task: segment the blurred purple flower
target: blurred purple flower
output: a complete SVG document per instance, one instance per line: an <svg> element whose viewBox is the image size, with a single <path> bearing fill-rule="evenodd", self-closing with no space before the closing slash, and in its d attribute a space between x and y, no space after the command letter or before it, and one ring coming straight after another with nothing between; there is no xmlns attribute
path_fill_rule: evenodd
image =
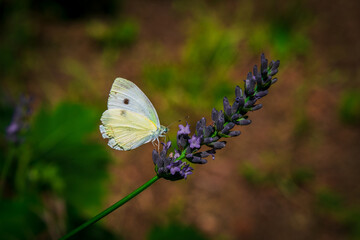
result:
<svg viewBox="0 0 360 240"><path fill-rule="evenodd" d="M15 108L11 122L6 129L6 137L8 141L15 143L19 143L23 140L21 136L20 135L23 130L27 128L28 128L28 120L32 112L32 110L30 106L32 101L30 97L21 96Z"/></svg>

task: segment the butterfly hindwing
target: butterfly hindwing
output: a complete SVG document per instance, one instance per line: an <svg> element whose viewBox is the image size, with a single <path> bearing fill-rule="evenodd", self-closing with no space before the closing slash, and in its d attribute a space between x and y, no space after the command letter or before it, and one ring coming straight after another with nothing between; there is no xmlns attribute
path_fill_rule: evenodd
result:
<svg viewBox="0 0 360 240"><path fill-rule="evenodd" d="M119 150L129 150L133 149L154 139L154 134L157 130L157 126L150 120L145 116L136 112L124 109L107 109L103 114L101 118L103 125L100 125L100 130L104 138L108 138L109 140L108 145L113 148Z"/></svg>
<svg viewBox="0 0 360 240"><path fill-rule="evenodd" d="M108 102L108 109L119 109L128 110L143 115L153 122L157 127L160 127L160 123L155 109L150 101L144 93L132 82L122 78L116 78L112 86L109 97Z"/></svg>

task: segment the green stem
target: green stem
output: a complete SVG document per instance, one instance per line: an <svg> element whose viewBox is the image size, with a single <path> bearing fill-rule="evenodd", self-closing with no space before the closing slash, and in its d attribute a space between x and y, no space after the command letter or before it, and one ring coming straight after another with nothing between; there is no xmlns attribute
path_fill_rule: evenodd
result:
<svg viewBox="0 0 360 240"><path fill-rule="evenodd" d="M0 195L2 195L5 191L4 186L5 188L5 182L10 168L16 152L16 150L14 146L10 146L9 152L7 154L4 163L1 173L0 178Z"/></svg>
<svg viewBox="0 0 360 240"><path fill-rule="evenodd" d="M155 182L161 178L156 175L156 176L151 179L147 182L125 197L108 208L94 217L89 220L78 227L66 235L59 239L59 240L63 240L67 239L76 234L87 227L95 223L118 208L123 205L130 200L147 188Z"/></svg>

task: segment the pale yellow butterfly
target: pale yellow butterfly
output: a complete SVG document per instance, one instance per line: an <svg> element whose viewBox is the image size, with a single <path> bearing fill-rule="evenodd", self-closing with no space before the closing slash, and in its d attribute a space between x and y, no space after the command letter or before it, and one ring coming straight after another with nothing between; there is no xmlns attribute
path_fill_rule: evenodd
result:
<svg viewBox="0 0 360 240"><path fill-rule="evenodd" d="M132 82L122 78L116 78L111 88L108 100L108 109L102 115L101 120L100 131L103 137L109 139L108 144L113 149L126 151L134 149L148 142L158 140L159 137L164 137L168 130L168 128L161 125L156 111L152 104L145 94Z"/></svg>

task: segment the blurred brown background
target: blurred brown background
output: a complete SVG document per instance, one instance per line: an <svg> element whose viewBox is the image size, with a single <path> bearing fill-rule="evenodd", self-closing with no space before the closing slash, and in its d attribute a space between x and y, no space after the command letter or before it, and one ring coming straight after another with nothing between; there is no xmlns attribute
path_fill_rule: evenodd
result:
<svg viewBox="0 0 360 240"><path fill-rule="evenodd" d="M0 232L4 239L56 239L123 197L155 175L151 155L153 145L147 144L130 152L121 152L110 149L97 131L101 113L106 110L107 98L113 80L120 76L135 82L149 97L157 110L162 124L166 126L187 116L192 128L203 115L209 120L212 107L221 108L223 95L233 99L235 85L243 86L243 81L254 64L260 65L260 55L263 51L268 60L281 60L277 83L271 87L269 95L262 99L263 109L249 114L252 125L240 127L241 135L228 141L227 146L205 165L196 166L193 174L186 180L172 182L161 179L144 192L82 234L82 238L95 239L360 239L359 141L360 105L359 58L360 54L359 1L169 1L63 1L23 0L14 2L3 0L0 4L1 149L0 162L1 203ZM178 129L175 123L170 128L169 139L174 140Z"/></svg>

